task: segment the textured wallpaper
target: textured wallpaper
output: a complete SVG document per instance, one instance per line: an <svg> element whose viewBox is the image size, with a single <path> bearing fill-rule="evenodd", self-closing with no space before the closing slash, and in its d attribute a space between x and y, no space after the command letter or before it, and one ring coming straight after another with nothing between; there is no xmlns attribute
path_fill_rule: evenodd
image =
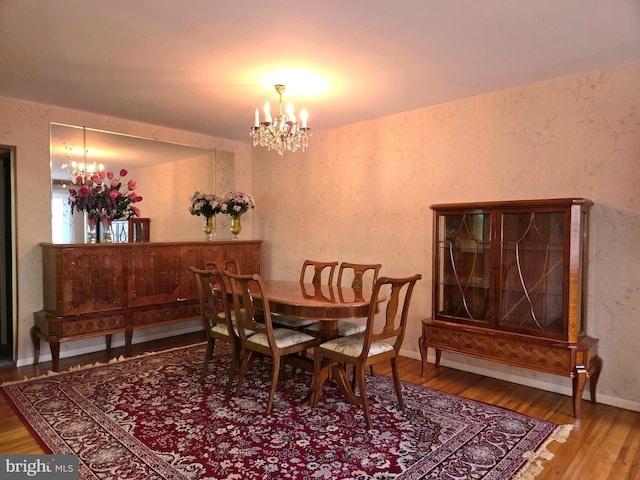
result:
<svg viewBox="0 0 640 480"><path fill-rule="evenodd" d="M569 197L586 197L595 202L591 215L588 303L588 335L599 339L599 354L605 363L598 385L598 401L640 410L640 369L635 368L634 354L640 334L640 68L640 63L520 87L315 133L308 152L282 156L266 152L254 154L254 188L259 207L254 214L254 235L266 240L264 273L275 278L296 278L304 258L383 264L381 275L424 274L414 295L411 322L404 345L405 353L418 357L419 318L431 315L432 219L430 204L439 203ZM571 392L569 379L508 367L467 357L443 353L443 363L491 369L503 378L527 377L532 384L563 393Z"/></svg>

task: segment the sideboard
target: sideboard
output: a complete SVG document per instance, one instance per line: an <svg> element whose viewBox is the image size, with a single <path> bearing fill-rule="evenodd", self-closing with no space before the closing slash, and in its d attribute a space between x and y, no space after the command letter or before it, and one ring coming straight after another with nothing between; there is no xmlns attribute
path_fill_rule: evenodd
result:
<svg viewBox="0 0 640 480"><path fill-rule="evenodd" d="M188 271L189 265L204 268L207 261L237 260L242 273L261 273L261 241L233 241L125 243L99 244L41 244L43 260L43 310L34 313L34 324L30 331L34 349L34 363L38 364L41 338L50 344L54 372L59 368L60 342L105 335L107 350L111 347L111 334L125 332L125 355L130 355L134 330L193 320L199 317L198 290L192 275Z"/></svg>

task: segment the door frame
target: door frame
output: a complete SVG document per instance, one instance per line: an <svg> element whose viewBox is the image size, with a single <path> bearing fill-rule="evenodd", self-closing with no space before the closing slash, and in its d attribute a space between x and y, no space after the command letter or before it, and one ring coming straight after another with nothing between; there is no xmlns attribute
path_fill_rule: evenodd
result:
<svg viewBox="0 0 640 480"><path fill-rule="evenodd" d="M0 269L0 273L3 277L4 288L0 300L0 306L6 319L6 334L4 333L4 324L2 328L0 346L0 360L4 362L10 361L15 365L17 354L17 282L16 243L15 176L15 169L16 147L0 144L0 160L2 172L0 191L2 208L0 217L4 233L0 232L0 235L4 235L3 241L4 245L1 253L5 260L4 265ZM6 335L6 347L4 343Z"/></svg>

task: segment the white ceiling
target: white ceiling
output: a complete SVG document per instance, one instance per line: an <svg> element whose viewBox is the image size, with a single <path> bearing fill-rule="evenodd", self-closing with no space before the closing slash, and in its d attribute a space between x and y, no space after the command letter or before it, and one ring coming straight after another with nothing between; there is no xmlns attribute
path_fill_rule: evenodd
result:
<svg viewBox="0 0 640 480"><path fill-rule="evenodd" d="M292 2L187 0L0 0L0 95L93 112L248 142L255 109L269 99L274 110L278 98L271 84L278 82L288 84L285 100L310 110L309 126L316 130L347 124L546 79L640 61L640 1L632 0L331 0ZM261 85L265 73L280 67L304 68L326 78L330 89L319 96L294 95L293 90L308 86L309 82L277 77Z"/></svg>

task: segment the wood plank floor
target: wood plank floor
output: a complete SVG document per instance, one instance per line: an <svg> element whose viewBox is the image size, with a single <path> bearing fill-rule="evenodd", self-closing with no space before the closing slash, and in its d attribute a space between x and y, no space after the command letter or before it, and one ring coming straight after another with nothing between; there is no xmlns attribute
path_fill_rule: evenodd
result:
<svg viewBox="0 0 640 480"><path fill-rule="evenodd" d="M512 383L444 367L428 366L422 378L420 361L402 357L399 366L403 380L513 410L537 418L558 424L571 424L575 426L566 443L553 442L548 449L555 455L552 459L543 461L544 469L535 480L604 480L640 480L640 413L603 405L595 405L583 400L581 420L575 420L572 415L572 402L570 397ZM0 395L0 453L43 453L42 449L15 415L5 400ZM132 346L135 354L189 344L205 339L199 333ZM0 383L40 375L52 368L49 361L36 366L0 369ZM107 360L113 356L123 355L123 349L113 349L110 357L105 351L60 360L60 369ZM390 374L390 370L379 367L376 374Z"/></svg>

